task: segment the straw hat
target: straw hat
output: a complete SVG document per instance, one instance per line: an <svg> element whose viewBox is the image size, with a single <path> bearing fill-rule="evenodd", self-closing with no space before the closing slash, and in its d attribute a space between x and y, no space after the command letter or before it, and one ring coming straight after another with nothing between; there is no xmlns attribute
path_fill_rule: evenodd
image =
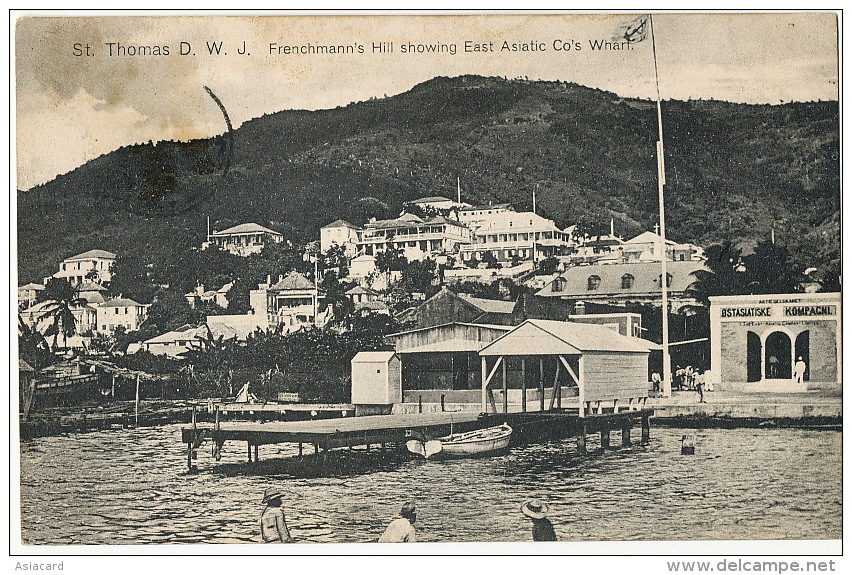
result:
<svg viewBox="0 0 852 575"><path fill-rule="evenodd" d="M548 513L548 506L544 503L535 499L526 501L521 507L521 510L523 514L533 519L542 519L546 517Z"/></svg>
<svg viewBox="0 0 852 575"><path fill-rule="evenodd" d="M278 488L266 488L262 502L264 504L275 499L281 499L284 495L283 491Z"/></svg>

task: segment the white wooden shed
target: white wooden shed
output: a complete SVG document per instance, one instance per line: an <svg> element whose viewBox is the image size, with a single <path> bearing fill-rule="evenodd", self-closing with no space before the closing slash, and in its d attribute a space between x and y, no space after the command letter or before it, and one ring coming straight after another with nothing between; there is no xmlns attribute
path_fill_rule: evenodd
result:
<svg viewBox="0 0 852 575"><path fill-rule="evenodd" d="M484 347L479 353L482 365L482 409L487 413L489 401L493 411L497 411L490 386L498 370L502 365L503 397L503 411L508 411L506 381L506 358L520 356L524 371L531 362L533 366L547 358L556 363L550 406L561 407L563 383L567 380L577 385L579 413L581 417L591 409L613 408L617 410L621 406L633 409L640 407L648 397L648 358L650 350L658 348L658 344L637 338L623 336L606 326L546 320L528 320ZM545 383L542 376L539 382L541 390L541 410L545 411L544 393ZM526 387L523 388L523 410L526 411Z"/></svg>
<svg viewBox="0 0 852 575"><path fill-rule="evenodd" d="M357 354L351 361L352 381L352 403L356 405L389 405L402 402L401 364L399 356L393 351L365 351Z"/></svg>

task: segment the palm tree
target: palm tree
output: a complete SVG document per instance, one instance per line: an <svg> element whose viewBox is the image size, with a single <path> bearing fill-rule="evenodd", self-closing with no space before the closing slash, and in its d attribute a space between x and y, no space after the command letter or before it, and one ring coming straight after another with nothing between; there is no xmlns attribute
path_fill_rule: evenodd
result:
<svg viewBox="0 0 852 575"><path fill-rule="evenodd" d="M48 365L55 360L49 345L42 334L28 324L19 313L18 318L18 331L19 351L20 357L37 370Z"/></svg>
<svg viewBox="0 0 852 575"><path fill-rule="evenodd" d="M746 269L741 251L727 240L721 244L714 244L705 249L707 270L698 270L692 274L697 278L685 290L686 295L693 298L705 307L709 307L709 297L724 295L739 295L747 293L748 279L745 273Z"/></svg>
<svg viewBox="0 0 852 575"><path fill-rule="evenodd" d="M73 309L86 304L86 300L79 297L78 289L73 286L63 278L50 278L45 287L45 303L39 320L47 318L53 321L44 333L45 337L54 336L53 347L54 353L58 348L58 337L62 335L64 348L68 337L74 334L76 330L76 319L73 313Z"/></svg>

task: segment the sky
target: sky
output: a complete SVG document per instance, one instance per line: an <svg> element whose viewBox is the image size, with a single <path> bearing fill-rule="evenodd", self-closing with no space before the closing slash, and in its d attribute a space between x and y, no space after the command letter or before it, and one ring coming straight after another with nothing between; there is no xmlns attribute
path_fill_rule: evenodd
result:
<svg viewBox="0 0 852 575"><path fill-rule="evenodd" d="M620 39L637 16L628 14L520 14L501 15L139 16L18 17L14 37L16 173L18 189L26 190L123 145L153 141L205 138L225 131L223 115L203 87L208 86L222 102L235 128L251 118L286 109L322 109L403 92L435 76L479 75L569 81L631 97L656 97L653 50L650 35L621 49L593 49L593 45ZM660 95L664 99L716 99L746 103L771 103L838 99L838 52L837 19L833 13L790 14L654 14L653 22ZM287 53L287 47L308 51L319 46L352 46L352 53ZM439 46L439 52L428 52L426 46Z"/></svg>

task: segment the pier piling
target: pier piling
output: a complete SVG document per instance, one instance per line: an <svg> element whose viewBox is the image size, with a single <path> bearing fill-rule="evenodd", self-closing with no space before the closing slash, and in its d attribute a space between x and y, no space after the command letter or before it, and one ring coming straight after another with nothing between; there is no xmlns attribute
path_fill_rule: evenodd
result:
<svg viewBox="0 0 852 575"><path fill-rule="evenodd" d="M580 456L589 453L587 435L600 433L601 452L612 448L612 432L622 428L622 446L632 445L630 434L633 425L641 422L643 442L649 435L649 417L654 410L646 409L599 413L599 409L582 409L555 410L543 413L518 411L506 414L496 410L492 413L442 413L437 411L421 414L409 414L353 417L297 422L275 422L262 424L257 422L222 422L221 409L214 410L214 426L206 426L198 424L196 411L192 426L182 429L182 441L187 443L187 466L191 471L195 450L207 439L212 440L213 454L217 461L221 459L221 450L227 441L246 441L248 462L260 462L259 445L295 443L300 457L306 455L305 445L311 445L320 465L326 465L331 457L329 451L338 448L354 448L364 445L369 452L374 445L386 452L389 443L399 449L410 437L436 437L458 428L486 427L508 422L517 430L521 441L574 438Z"/></svg>
<svg viewBox="0 0 852 575"><path fill-rule="evenodd" d="M643 414L641 418L641 434L642 442L648 442L650 439L650 418L647 414Z"/></svg>
<svg viewBox="0 0 852 575"><path fill-rule="evenodd" d="M581 422L578 434L576 438L577 449L580 454L587 454L586 439L586 426L585 422Z"/></svg>

